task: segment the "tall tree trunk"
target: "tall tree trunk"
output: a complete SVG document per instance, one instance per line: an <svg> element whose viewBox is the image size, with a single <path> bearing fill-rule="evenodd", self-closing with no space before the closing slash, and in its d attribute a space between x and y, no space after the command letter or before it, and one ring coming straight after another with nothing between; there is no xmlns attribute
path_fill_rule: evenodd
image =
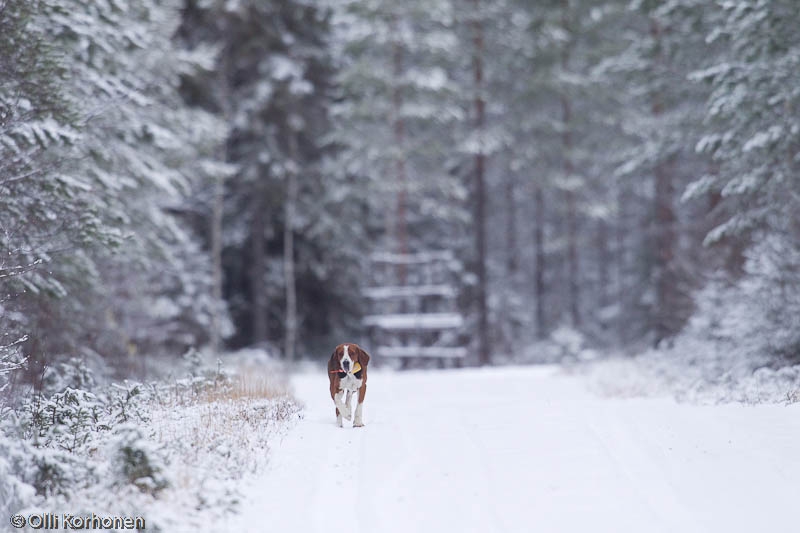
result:
<svg viewBox="0 0 800 533"><path fill-rule="evenodd" d="M210 331L210 346L212 353L215 357L219 353L221 342L221 320L223 298L222 289L223 278L222 265L222 226L223 222L224 182L223 176L219 175L215 177L212 204L212 212L210 230L212 274L212 309Z"/></svg>
<svg viewBox="0 0 800 533"><path fill-rule="evenodd" d="M508 276L509 282L513 280L518 271L519 263L517 245L517 237L516 204L514 192L515 182L513 175L509 170L506 175L505 186L506 222L506 236L505 240L506 248L506 271Z"/></svg>
<svg viewBox="0 0 800 533"><path fill-rule="evenodd" d="M394 235L397 253L406 255L409 251L407 221L407 175L405 155L405 123L403 115L403 97L401 83L403 72L403 50L399 35L398 20L395 14L391 22L394 35L392 65L393 71L393 92L392 96L393 130L394 140L397 151L395 163L395 170L396 184L398 188L396 198ZM405 285L408 277L408 267L406 263L401 261L395 266L398 285ZM409 343L409 333L402 331L399 335L400 342L405 345ZM401 300L399 310L403 313L410 311L407 300ZM411 361L405 357L402 362L402 368L407 369Z"/></svg>
<svg viewBox="0 0 800 533"><path fill-rule="evenodd" d="M598 303L600 308L605 308L609 303L609 290L610 278L609 269L610 262L608 246L608 225L605 219L599 217L597 228L597 244L598 266Z"/></svg>
<svg viewBox="0 0 800 533"><path fill-rule="evenodd" d="M535 270L535 276L536 326L537 338L544 339L547 335L547 330L545 312L545 279L546 257L544 247L544 226L545 222L544 203L543 193L541 185L536 184L534 190L535 219L534 224Z"/></svg>
<svg viewBox="0 0 800 533"><path fill-rule="evenodd" d="M566 193L567 221L567 251L568 273L569 301L570 315L573 326L579 326L581 322L579 310L578 256L577 245L577 222L576 193L571 182L574 175L574 165L572 159L573 142L571 129L572 113L571 103L566 89L561 89L561 100L563 128L562 137L563 163L564 174L568 181L568 187ZM562 0L562 26L565 33L569 35L571 30L570 23L570 5L569 0ZM563 71L567 71L571 50L571 42L565 45L562 51L561 64Z"/></svg>
<svg viewBox="0 0 800 533"><path fill-rule="evenodd" d="M223 304L223 268L222 264L225 179L223 175L219 174L215 177L213 186L212 209L210 224L210 238L212 277L212 309L209 339L211 352L216 356L219 352L221 347L221 335ZM227 128L230 124L231 114L231 101L229 80L230 50L226 48L220 52L220 59L218 83L222 113ZM227 146L228 140L227 135L218 149L218 160L227 161Z"/></svg>
<svg viewBox="0 0 800 533"><path fill-rule="evenodd" d="M252 327L252 343L258 343L265 342L268 338L268 313L267 290L265 279L267 266L266 265L265 235L266 229L265 192L263 187L259 182L256 186L251 202L251 222L250 233L251 245L250 288L253 298Z"/></svg>
<svg viewBox="0 0 800 533"><path fill-rule="evenodd" d="M627 338L626 332L628 327L625 321L625 314L621 311L627 307L626 258L626 243L625 239L628 228L626 222L627 220L626 211L628 203L624 187L624 185L620 184L616 196L616 208L617 216L615 232L616 290L615 296L620 308L617 314L616 321L618 342L622 345L626 342Z"/></svg>
<svg viewBox="0 0 800 533"><path fill-rule="evenodd" d="M510 169L506 169L504 186L506 223L505 227L506 273L502 288L502 299L500 324L503 335L504 352L513 355L516 333L511 316L512 312L510 300L510 296L514 293L518 267L518 261L516 217L516 205L514 192L515 178Z"/></svg>
<svg viewBox="0 0 800 533"><path fill-rule="evenodd" d="M668 336L674 332L673 324L675 320L677 283L673 270L676 219L672 205L672 199L674 192L672 180L672 165L668 162L659 162L654 169L655 181L655 213L656 235L655 241L656 273L656 342Z"/></svg>
<svg viewBox="0 0 800 533"><path fill-rule="evenodd" d="M721 257L724 261L723 265L728 274L731 279L736 279L744 274L744 267L746 258L744 253L747 247L747 239L724 237L716 245L716 249L722 251ZM718 212L724 198L721 191L711 191L708 197L708 215L706 221L701 227L701 234L697 240L701 243L705 236L715 227L724 221L724 214ZM710 162L708 171L710 175L716 176L720 173L719 163Z"/></svg>
<svg viewBox="0 0 800 533"><path fill-rule="evenodd" d="M293 164L287 175L284 232L284 267L286 306L285 329L285 347L284 351L286 360L293 361L295 357L297 330L297 311L294 248L294 224L298 192L299 153L298 146L298 132L292 131L289 135L289 154Z"/></svg>
<svg viewBox="0 0 800 533"><path fill-rule="evenodd" d="M479 364L484 365L489 364L489 335L486 262L487 256L486 227L486 201L485 166L486 158L483 148L483 136L485 132L485 110L486 104L483 93L484 89L484 45L483 24L481 20L480 10L481 6L480 0L474 0L474 10L476 18L473 23L473 42L474 46L473 57L475 129L479 139L479 147L475 157L475 194L474 205L475 243L477 255L476 273L478 286L477 291L479 321L478 326L479 344L478 348Z"/></svg>
<svg viewBox="0 0 800 533"><path fill-rule="evenodd" d="M398 189L396 198L395 221L395 235L397 252L401 254L407 254L409 250L407 220L407 176L405 154L405 123L402 112L403 100L401 81L403 73L403 49L399 40L395 40L393 47L393 80L394 84L392 97L393 117L393 131L395 145L398 151L395 162L395 176ZM401 262L397 267L398 282L401 286L407 282L407 265ZM397 34L397 19L393 18L392 23L393 31Z"/></svg>
<svg viewBox="0 0 800 533"><path fill-rule="evenodd" d="M579 308L579 301L580 295L579 291L578 268L577 235L577 224L576 193L572 189L566 192L567 215L568 261L569 308L572 324L577 327L581 325L581 320Z"/></svg>
<svg viewBox="0 0 800 533"><path fill-rule="evenodd" d="M655 213L655 255L656 261L655 270L656 298L655 323L656 343L674 333L674 326L677 303L677 279L673 270L674 250L676 239L675 229L676 218L672 203L674 194L673 175L673 159L658 161L654 167L655 187L654 209ZM652 96L652 113L656 118L664 113L662 95L656 91ZM656 44L656 48L660 50L660 42L662 35L662 29L657 21L651 19L651 34ZM660 52L655 60L657 64L662 61Z"/></svg>

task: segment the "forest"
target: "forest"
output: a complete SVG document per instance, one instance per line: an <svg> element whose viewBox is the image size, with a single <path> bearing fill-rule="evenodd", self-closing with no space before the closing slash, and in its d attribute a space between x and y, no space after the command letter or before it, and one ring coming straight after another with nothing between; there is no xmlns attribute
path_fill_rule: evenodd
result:
<svg viewBox="0 0 800 533"><path fill-rule="evenodd" d="M364 298L360 294L372 253L450 250L457 257L458 298L472 363L489 363L498 351L513 358L557 331L570 330L594 348L634 351L671 344L695 319L696 335L746 348L749 355L777 366L799 360L800 224L798 205L798 13L790 0L718 2L694 0L425 1L345 0L246 1L4 0L0 6L0 258L2 359L9 370L25 358L28 381L61 356L90 354L125 372L144 372L157 358L179 355L191 347L218 350L267 345L289 359L325 352L336 338L363 333Z"/></svg>
<svg viewBox="0 0 800 533"><path fill-rule="evenodd" d="M423 374L391 372L409 352L456 359L462 370L431 374L448 394L431 403L445 406L463 390L526 394L463 409L489 418L514 406L495 429L530 450L543 445L511 422L518 419L550 420L542 390L569 416L585 412L587 430L600 445L657 471L636 452L637 434L660 435L647 409L625 404L644 428L625 434L626 421L608 422L610 409L547 372L556 366L590 374L601 390L622 397L662 389L688 402L798 403L800 394L800 10L789 0L0 0L0 511L34 527L35 506L72 503L75 512L146 513L156 531L187 531L218 522L241 503L238 480L262 468L267 452L295 422L299 425L277 462L306 461L307 446L333 437L308 421L334 406L315 402L316 385L301 373L294 398L284 370L322 366L341 342L357 342L371 351L387 391L428 390ZM400 419L410 440L430 430L443 451L409 460L437 487L440 460L450 465L443 476L489 459L447 440L474 427L416 426L417 418ZM776 411L746 413L735 439L716 418L685 429L688 442L752 442L748 452L792 439L756 442ZM721 462L719 471L687 470L696 485L718 480L720 487L768 486L776 492L762 504L783 501L779 477L744 484L715 476L736 469ZM459 491L505 479L493 494L532 484L511 461L491 479L466 478L447 486ZM580 442L570 426L555 426L545 458ZM734 513L728 528L665 527L664 531L763 530ZM674 428L693 420L670 404L659 415ZM387 512L412 521L417 514L386 498ZM386 422L395 405L381 402L379 381L375 418ZM591 472L594 449L573 452ZM436 303L412 307L400 300L421 295ZM275 509L276 520L317 516ZM709 505L725 512L743 507L711 498ZM417 272L439 260L443 278ZM420 357L402 365L434 370L432 362ZM197 509L194 522L175 517L176 509ZM711 465L707 457L686 456L683 464ZM666 458L683 440L648 455ZM293 486L264 500L291 499ZM340 478L336 472L317 480L323 487ZM565 502L559 516L581 517ZM518 490L497 503L513 507ZM481 429L487 450L498 444Z"/></svg>

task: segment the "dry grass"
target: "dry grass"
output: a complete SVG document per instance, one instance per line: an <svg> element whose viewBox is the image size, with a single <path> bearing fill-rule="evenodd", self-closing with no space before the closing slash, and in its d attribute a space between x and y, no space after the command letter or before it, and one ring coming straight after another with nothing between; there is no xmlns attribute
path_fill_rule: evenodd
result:
<svg viewBox="0 0 800 533"><path fill-rule="evenodd" d="M171 388L168 399L163 397L152 421L158 440L169 449L177 479L191 479L207 473L191 472L199 465L215 470L225 471L230 478L237 478L245 472L257 470L265 458L271 441L279 431L299 415L300 408L289 393L286 376L279 372L267 372L260 368L244 367L231 374L221 372L203 377L176 381Z"/></svg>
<svg viewBox="0 0 800 533"><path fill-rule="evenodd" d="M787 391L785 403L788 405L800 402L800 389L795 389L797 390Z"/></svg>
<svg viewBox="0 0 800 533"><path fill-rule="evenodd" d="M198 400L208 402L214 402L223 400L266 399L271 399L288 396L287 378L284 374L267 373L254 368L242 368L234 375L228 378L223 385L200 393Z"/></svg>
<svg viewBox="0 0 800 533"><path fill-rule="evenodd" d="M162 407L186 406L227 401L250 400L268 400L290 396L287 385L288 379L284 373L256 367L241 367L231 373L219 370L215 373L175 380L169 387L162 387L154 391L154 397Z"/></svg>

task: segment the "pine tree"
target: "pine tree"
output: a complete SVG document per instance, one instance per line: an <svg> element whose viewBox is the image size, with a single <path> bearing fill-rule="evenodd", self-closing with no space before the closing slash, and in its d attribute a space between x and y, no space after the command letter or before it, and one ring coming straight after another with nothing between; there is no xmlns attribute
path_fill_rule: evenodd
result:
<svg viewBox="0 0 800 533"><path fill-rule="evenodd" d="M463 188L459 179L450 173L448 150L452 144L451 128L463 115L455 96L452 56L458 44L454 31L455 13L447 0L431 2L412 1L400 3L383 0L334 2L334 48L341 62L337 80L337 101L332 108L333 132L331 139L339 149L330 170L341 177L350 176L363 184L371 210L384 217L369 222L370 230L384 234L382 247L401 252L440 245L442 225L432 223L437 217L452 220L460 215L459 198L463 198Z"/></svg>
<svg viewBox="0 0 800 533"><path fill-rule="evenodd" d="M351 288L359 277L353 249L342 244L353 240L352 227L334 223L339 218L361 219L362 204L353 198L337 197L337 187L348 180L321 173L321 166L332 150L327 138L329 104L331 100L331 51L328 9L316 2L298 0L290 2L188 2L185 9L180 38L191 47L211 46L222 50L216 66L221 83L205 83L202 78L186 82L185 94L229 120L226 161L237 169L225 184L224 204L223 259L225 290L239 334L230 341L234 346L258 343L278 344L282 339L286 355L290 358L295 344L291 337L302 340L304 349L312 346L352 319L354 305Z"/></svg>
<svg viewBox="0 0 800 533"><path fill-rule="evenodd" d="M719 208L727 213L727 218L709 233L705 242L712 244L727 236L745 237L753 231L768 228L791 232L791 222L797 206L792 177L798 168L796 159L800 127L794 111L798 106L798 97L793 88L797 84L800 58L800 40L794 31L798 18L796 6L789 1L767 2L745 1L723 6L708 13L710 31L708 41L718 43L722 51L712 64L692 74L693 80L709 82L712 91L707 104L707 122L711 131L698 141L697 150L711 155L717 167L717 173L705 175L691 184L685 197L690 198L711 192L721 195L723 203Z"/></svg>
<svg viewBox="0 0 800 533"><path fill-rule="evenodd" d="M677 333L691 313L691 292L695 284L690 273L693 262L685 243L689 242L685 217L690 214L678 207L679 194L688 182L694 168L702 168L706 163L694 154L693 141L700 132L699 107L703 97L703 91L685 80L701 58L691 51L702 45L702 32L697 30L701 19L701 4L692 0L661 2L643 0L631 3L629 24L636 30L628 33L624 50L603 61L597 70L600 76L611 75L613 87L625 86L627 90L620 95L625 104L622 117L623 133L630 142L628 149L620 152L621 156L615 173L619 181L618 208L622 217L619 242L623 255L622 266L626 295L621 302L624 308L646 319L639 321L620 315L621 323L626 323L627 342L649 331L656 343ZM632 225L646 228L644 232L631 232ZM652 188L639 186L643 181L652 184Z"/></svg>
<svg viewBox="0 0 800 533"><path fill-rule="evenodd" d="M175 216L193 185L193 178L204 174L211 163L217 124L210 115L185 107L176 92L180 74L196 69L207 59L183 53L170 41L178 19L177 6L155 2L130 4L60 1L42 2L26 15L57 52L42 56L38 65L53 64L51 82L70 113L70 123L60 124L53 108L45 102L32 102L30 109L42 115L8 133L16 149L24 146L16 139L25 137L40 155L22 179L12 180L4 198L14 199L12 213L25 232L11 226L7 234L20 235L21 264L41 264L11 286L15 306L26 319L23 328L32 334L26 349L39 365L52 356L81 346L111 357L145 350L177 348L203 343L209 309L216 304L206 297L208 275L194 237ZM46 51L42 39L30 41ZM28 94L37 97L30 88L21 87Z"/></svg>
<svg viewBox="0 0 800 533"><path fill-rule="evenodd" d="M47 297L64 294L63 284L45 266L53 257L84 239L96 237L104 230L89 208L93 196L85 182L58 170L58 159L52 154L56 149L69 147L77 141L76 118L71 109L72 102L63 94L62 87L65 73L58 54L38 22L37 15L43 7L42 2L0 1L0 210L3 214L0 228L0 360L19 359L19 339L28 339L34 318L22 312L25 293Z"/></svg>
<svg viewBox="0 0 800 533"><path fill-rule="evenodd" d="M691 79L707 84L711 90L705 113L706 133L697 144L697 151L712 157L712 168L690 184L683 195L686 200L710 199L711 215L714 225L705 237L705 245L724 258L727 274L717 287L721 297L734 302L723 321L735 323L735 344L750 347L753 357L766 353L796 361L800 350L800 338L795 317L800 294L797 289L800 266L800 227L797 178L800 156L800 123L797 113L800 101L796 88L800 82L800 39L796 31L800 19L794 2L785 1L747 1L723 4L705 10L706 38L717 50L708 63L692 74ZM746 309L737 316L736 299L747 301Z"/></svg>

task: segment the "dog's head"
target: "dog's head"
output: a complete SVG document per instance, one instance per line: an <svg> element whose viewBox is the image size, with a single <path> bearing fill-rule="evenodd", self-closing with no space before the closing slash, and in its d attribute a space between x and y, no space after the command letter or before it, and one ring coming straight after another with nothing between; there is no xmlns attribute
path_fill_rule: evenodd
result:
<svg viewBox="0 0 800 533"><path fill-rule="evenodd" d="M355 369L357 364L362 368L367 366L370 358L368 353L355 343L341 344L336 347L331 357L329 365L330 369L341 369L344 373L349 373Z"/></svg>

